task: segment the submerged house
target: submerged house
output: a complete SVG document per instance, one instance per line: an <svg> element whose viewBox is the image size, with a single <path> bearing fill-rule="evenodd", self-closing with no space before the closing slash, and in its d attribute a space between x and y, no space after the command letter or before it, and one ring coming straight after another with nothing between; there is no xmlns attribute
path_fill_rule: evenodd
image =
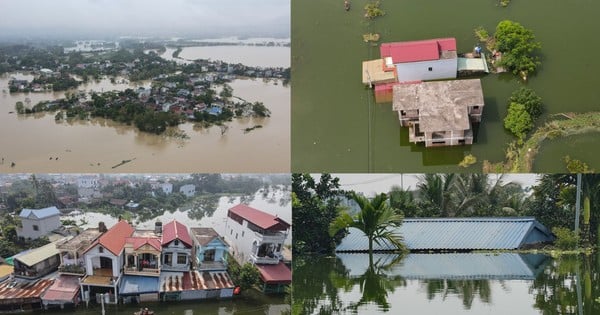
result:
<svg viewBox="0 0 600 315"><path fill-rule="evenodd" d="M85 263L86 275L81 281L81 290L84 301L94 297L98 300L101 296L103 293L107 303L117 303L118 299L118 284L121 277L125 259L124 250L126 239L133 234L134 228L127 222L123 220L117 223L91 244L89 248L85 251Z"/></svg>
<svg viewBox="0 0 600 315"><path fill-rule="evenodd" d="M100 226L103 230L97 228L85 230L78 235L72 238L66 239L56 244L56 248L60 253L60 264L58 269L60 274L76 276L83 276L86 274L84 254L89 247L105 230L104 224Z"/></svg>
<svg viewBox="0 0 600 315"><path fill-rule="evenodd" d="M284 243L289 233L290 224L278 217L242 204L229 208L226 224L226 237L228 241L232 246L232 255L241 263L250 262L256 265L260 272L263 283L263 291L268 293L283 292L284 288L291 283L291 270L282 262L283 258L282 252Z"/></svg>
<svg viewBox="0 0 600 315"><path fill-rule="evenodd" d="M192 236L194 243L194 253L195 265L197 270L227 270L227 261L226 259L229 252L229 247L213 228L191 228Z"/></svg>
<svg viewBox="0 0 600 315"><path fill-rule="evenodd" d="M412 251L460 251L509 249L518 249L542 243L552 242L555 238L551 232L534 218L528 217L498 218L425 218L405 219L396 232L402 236L408 249ZM336 252L363 252L368 250L368 240L362 231L351 227L348 234L336 248ZM377 244L373 244L375 251L387 251L394 250L393 246L384 240Z"/></svg>
<svg viewBox="0 0 600 315"><path fill-rule="evenodd" d="M426 147L468 144L473 144L473 123L480 123L484 104L484 99L480 79L466 79L460 80L425 82L418 84L402 84L393 86L393 109L398 112L400 125L409 129L409 141L415 143L424 142Z"/></svg>
<svg viewBox="0 0 600 315"><path fill-rule="evenodd" d="M161 240L162 252L162 264L161 269L164 271L189 271L191 266L191 262L193 242L186 226L178 221L174 220L162 226L162 236Z"/></svg>
<svg viewBox="0 0 600 315"><path fill-rule="evenodd" d="M59 252L56 247L56 243L50 243L41 247L29 250L14 256L13 260L14 266L14 276L19 278L30 279L36 279L48 274L57 270L60 263Z"/></svg>

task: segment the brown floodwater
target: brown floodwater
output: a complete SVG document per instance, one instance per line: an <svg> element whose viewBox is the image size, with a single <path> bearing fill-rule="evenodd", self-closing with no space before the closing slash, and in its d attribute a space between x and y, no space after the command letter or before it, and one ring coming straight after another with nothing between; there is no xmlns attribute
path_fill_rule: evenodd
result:
<svg viewBox="0 0 600 315"><path fill-rule="evenodd" d="M140 132L133 127L102 119L78 120L56 123L53 114L15 115L14 110L15 103L29 98L31 106L40 101L63 97L65 93L8 93L8 81L12 76L32 79L26 75L12 73L0 77L0 93L0 172L212 172L289 172L290 153L290 88L277 84L260 80L236 80L230 84L234 90L234 95L250 101L261 101L272 111L271 118L261 119L246 118L229 123L229 129L222 136L220 127L200 128L191 123L183 124L176 128L183 131L191 138L184 140ZM137 84L111 84L109 80L105 79L79 87L86 90L103 91L136 88ZM259 124L264 127L244 134L244 129ZM113 168L124 160L132 161ZM147 86L150 82L142 82Z"/></svg>

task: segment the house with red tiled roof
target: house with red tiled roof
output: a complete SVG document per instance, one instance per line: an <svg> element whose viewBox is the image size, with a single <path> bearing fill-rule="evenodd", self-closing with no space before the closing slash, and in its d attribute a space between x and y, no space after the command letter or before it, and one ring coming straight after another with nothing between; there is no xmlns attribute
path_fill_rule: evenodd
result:
<svg viewBox="0 0 600 315"><path fill-rule="evenodd" d="M277 216L262 211L243 204L228 209L225 238L231 246L231 253L236 260L241 263L250 262L256 265L260 272L264 292L283 292L284 288L291 283L291 270L282 262L283 258L282 251L284 243L289 233L290 224Z"/></svg>
<svg viewBox="0 0 600 315"><path fill-rule="evenodd" d="M108 294L107 302L111 303L117 303L117 291L118 284L121 277L125 259L124 250L127 238L132 236L134 229L128 222L121 220L105 232L90 245L84 254L86 274L81 283L81 291L84 297L92 299L95 294Z"/></svg>
<svg viewBox="0 0 600 315"><path fill-rule="evenodd" d="M130 275L151 276L158 277L160 273L162 247L160 238L151 231L136 231L133 236L126 239L125 246L125 260L124 273Z"/></svg>
<svg viewBox="0 0 600 315"><path fill-rule="evenodd" d="M162 249L161 258L162 264L161 269L165 271L189 271L191 266L193 242L186 225L174 220L162 226L162 232L161 243Z"/></svg>

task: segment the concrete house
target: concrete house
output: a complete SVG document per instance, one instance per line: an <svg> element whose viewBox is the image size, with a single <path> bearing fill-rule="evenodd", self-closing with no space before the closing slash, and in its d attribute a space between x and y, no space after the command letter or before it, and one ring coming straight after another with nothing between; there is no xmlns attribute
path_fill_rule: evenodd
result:
<svg viewBox="0 0 600 315"><path fill-rule="evenodd" d="M52 272L56 271L60 263L59 252L56 248L56 243L51 243L16 255L13 260L14 266L14 273L15 277L30 279L36 279Z"/></svg>
<svg viewBox="0 0 600 315"><path fill-rule="evenodd" d="M194 245L193 257L194 257L197 270L227 270L227 262L226 258L229 251L229 247L213 228L191 228L191 232Z"/></svg>
<svg viewBox="0 0 600 315"><path fill-rule="evenodd" d="M161 240L162 252L162 264L161 269L165 271L189 271L191 266L191 262L193 243L192 239L185 225L175 220L174 220L162 226L162 236Z"/></svg>
<svg viewBox="0 0 600 315"><path fill-rule="evenodd" d="M173 189L173 184L169 183L163 183L159 185L161 186L160 187L163 192L168 195L172 193Z"/></svg>
<svg viewBox="0 0 600 315"><path fill-rule="evenodd" d="M55 206L41 209L24 209L20 212L19 217L21 221L21 227L17 229L17 236L24 238L36 239L46 235L61 227L60 216L60 212Z"/></svg>
<svg viewBox="0 0 600 315"><path fill-rule="evenodd" d="M102 232L100 228L86 229L76 236L57 243L56 247L60 254L60 265L58 269L60 274L79 276L83 276L86 274L84 254L91 244L97 240L100 235L105 231L105 227L102 224Z"/></svg>
<svg viewBox="0 0 600 315"><path fill-rule="evenodd" d="M118 299L118 284L121 277L125 259L124 250L126 239L133 234L134 229L130 224L123 220L117 223L91 244L84 254L85 262L86 275L81 281L81 292L85 301L96 296L96 300L100 298L100 294L105 293L106 303L116 303Z"/></svg>
<svg viewBox="0 0 600 315"><path fill-rule="evenodd" d="M229 209L226 224L226 237L229 243L232 244L233 254L244 261L249 261L256 264L278 264L282 256L281 250L289 232L290 224L280 218L243 204L241 204Z"/></svg>
<svg viewBox="0 0 600 315"><path fill-rule="evenodd" d="M473 134L472 123L480 123L484 104L483 92L479 78L460 80L425 82L418 84L398 84L393 87L393 109L398 112L400 125L409 128L409 141L415 143L424 142L426 147L469 144L473 144Z"/></svg>
<svg viewBox="0 0 600 315"><path fill-rule="evenodd" d="M180 187L179 192L183 194L187 197L192 197L195 195L196 189L195 185L191 184L187 184Z"/></svg>

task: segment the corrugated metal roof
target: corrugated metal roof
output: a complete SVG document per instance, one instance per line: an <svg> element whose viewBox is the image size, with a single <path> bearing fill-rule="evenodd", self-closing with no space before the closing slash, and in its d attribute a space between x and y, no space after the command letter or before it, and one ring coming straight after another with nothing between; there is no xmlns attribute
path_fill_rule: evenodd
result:
<svg viewBox="0 0 600 315"><path fill-rule="evenodd" d="M163 225L163 233L161 242L163 246L173 241L173 240L178 239L184 243L188 247L192 247L193 245L190 235L188 231L187 226L175 220Z"/></svg>
<svg viewBox="0 0 600 315"><path fill-rule="evenodd" d="M40 219L57 215L60 215L60 211L54 206L51 206L53 207L49 207L40 209L24 209L20 212L19 216L22 218L28 218L32 213L36 218Z"/></svg>
<svg viewBox="0 0 600 315"><path fill-rule="evenodd" d="M485 249L517 249L523 245L528 234L535 229L547 237L546 241L552 241L553 237L547 229L533 218L426 218L424 219L405 219L401 227L396 230L404 238L404 242L410 250L462 250ZM368 251L368 239L359 229L350 228L349 233L336 248L337 251ZM392 246L383 240L380 245L374 243L374 250L393 250Z"/></svg>
<svg viewBox="0 0 600 315"><path fill-rule="evenodd" d="M397 263L386 268L382 268L378 271L388 276L397 276L407 279L516 279L525 279L532 280L542 271L548 261L549 257L541 254L526 254L504 253L495 254L477 253L449 253L445 254L409 254ZM361 254L343 253L337 255L346 268L350 277L357 277L363 275L369 267L369 259L368 254L360 253ZM394 254L377 254L373 255L374 265L382 267L388 265L399 256Z"/></svg>
<svg viewBox="0 0 600 315"><path fill-rule="evenodd" d="M179 292L184 291L207 290L229 288L233 288L234 284L229 275L226 271L192 271L188 272L162 272L160 276L160 280L159 288L160 292Z"/></svg>
<svg viewBox="0 0 600 315"><path fill-rule="evenodd" d="M0 304L9 304L18 303L22 304L27 303L36 303L41 301L40 297L53 282L55 280L45 279L34 281L35 282L27 281L14 281L6 280L0 284Z"/></svg>
<svg viewBox="0 0 600 315"><path fill-rule="evenodd" d="M442 38L440 39L436 39L412 41L385 43L381 44L380 49L381 58L390 57L391 56L394 64L408 62L412 62L432 60L436 60L440 58L440 51L456 51L456 40L453 38Z"/></svg>
<svg viewBox="0 0 600 315"><path fill-rule="evenodd" d="M277 264L261 265L256 265L260 273L261 278L264 282L269 283L282 283L287 284L291 283L292 279L292 275L291 270L283 263L281 262Z"/></svg>
<svg viewBox="0 0 600 315"><path fill-rule="evenodd" d="M262 229L269 230L285 230L289 228L290 224L286 222L282 219L278 217L254 208L244 204L239 204L229 209L228 216L230 216L230 214L234 214L256 225Z"/></svg>
<svg viewBox="0 0 600 315"><path fill-rule="evenodd" d="M65 302L74 303L80 288L79 283L79 277L77 276L60 275L57 279L56 277L54 284L42 295L42 300L45 302Z"/></svg>
<svg viewBox="0 0 600 315"><path fill-rule="evenodd" d="M16 255L14 256L14 260L16 260L30 267L31 267L38 263L55 255L57 255L60 253L56 247L57 242L53 242L38 248L30 250L25 253Z"/></svg>

